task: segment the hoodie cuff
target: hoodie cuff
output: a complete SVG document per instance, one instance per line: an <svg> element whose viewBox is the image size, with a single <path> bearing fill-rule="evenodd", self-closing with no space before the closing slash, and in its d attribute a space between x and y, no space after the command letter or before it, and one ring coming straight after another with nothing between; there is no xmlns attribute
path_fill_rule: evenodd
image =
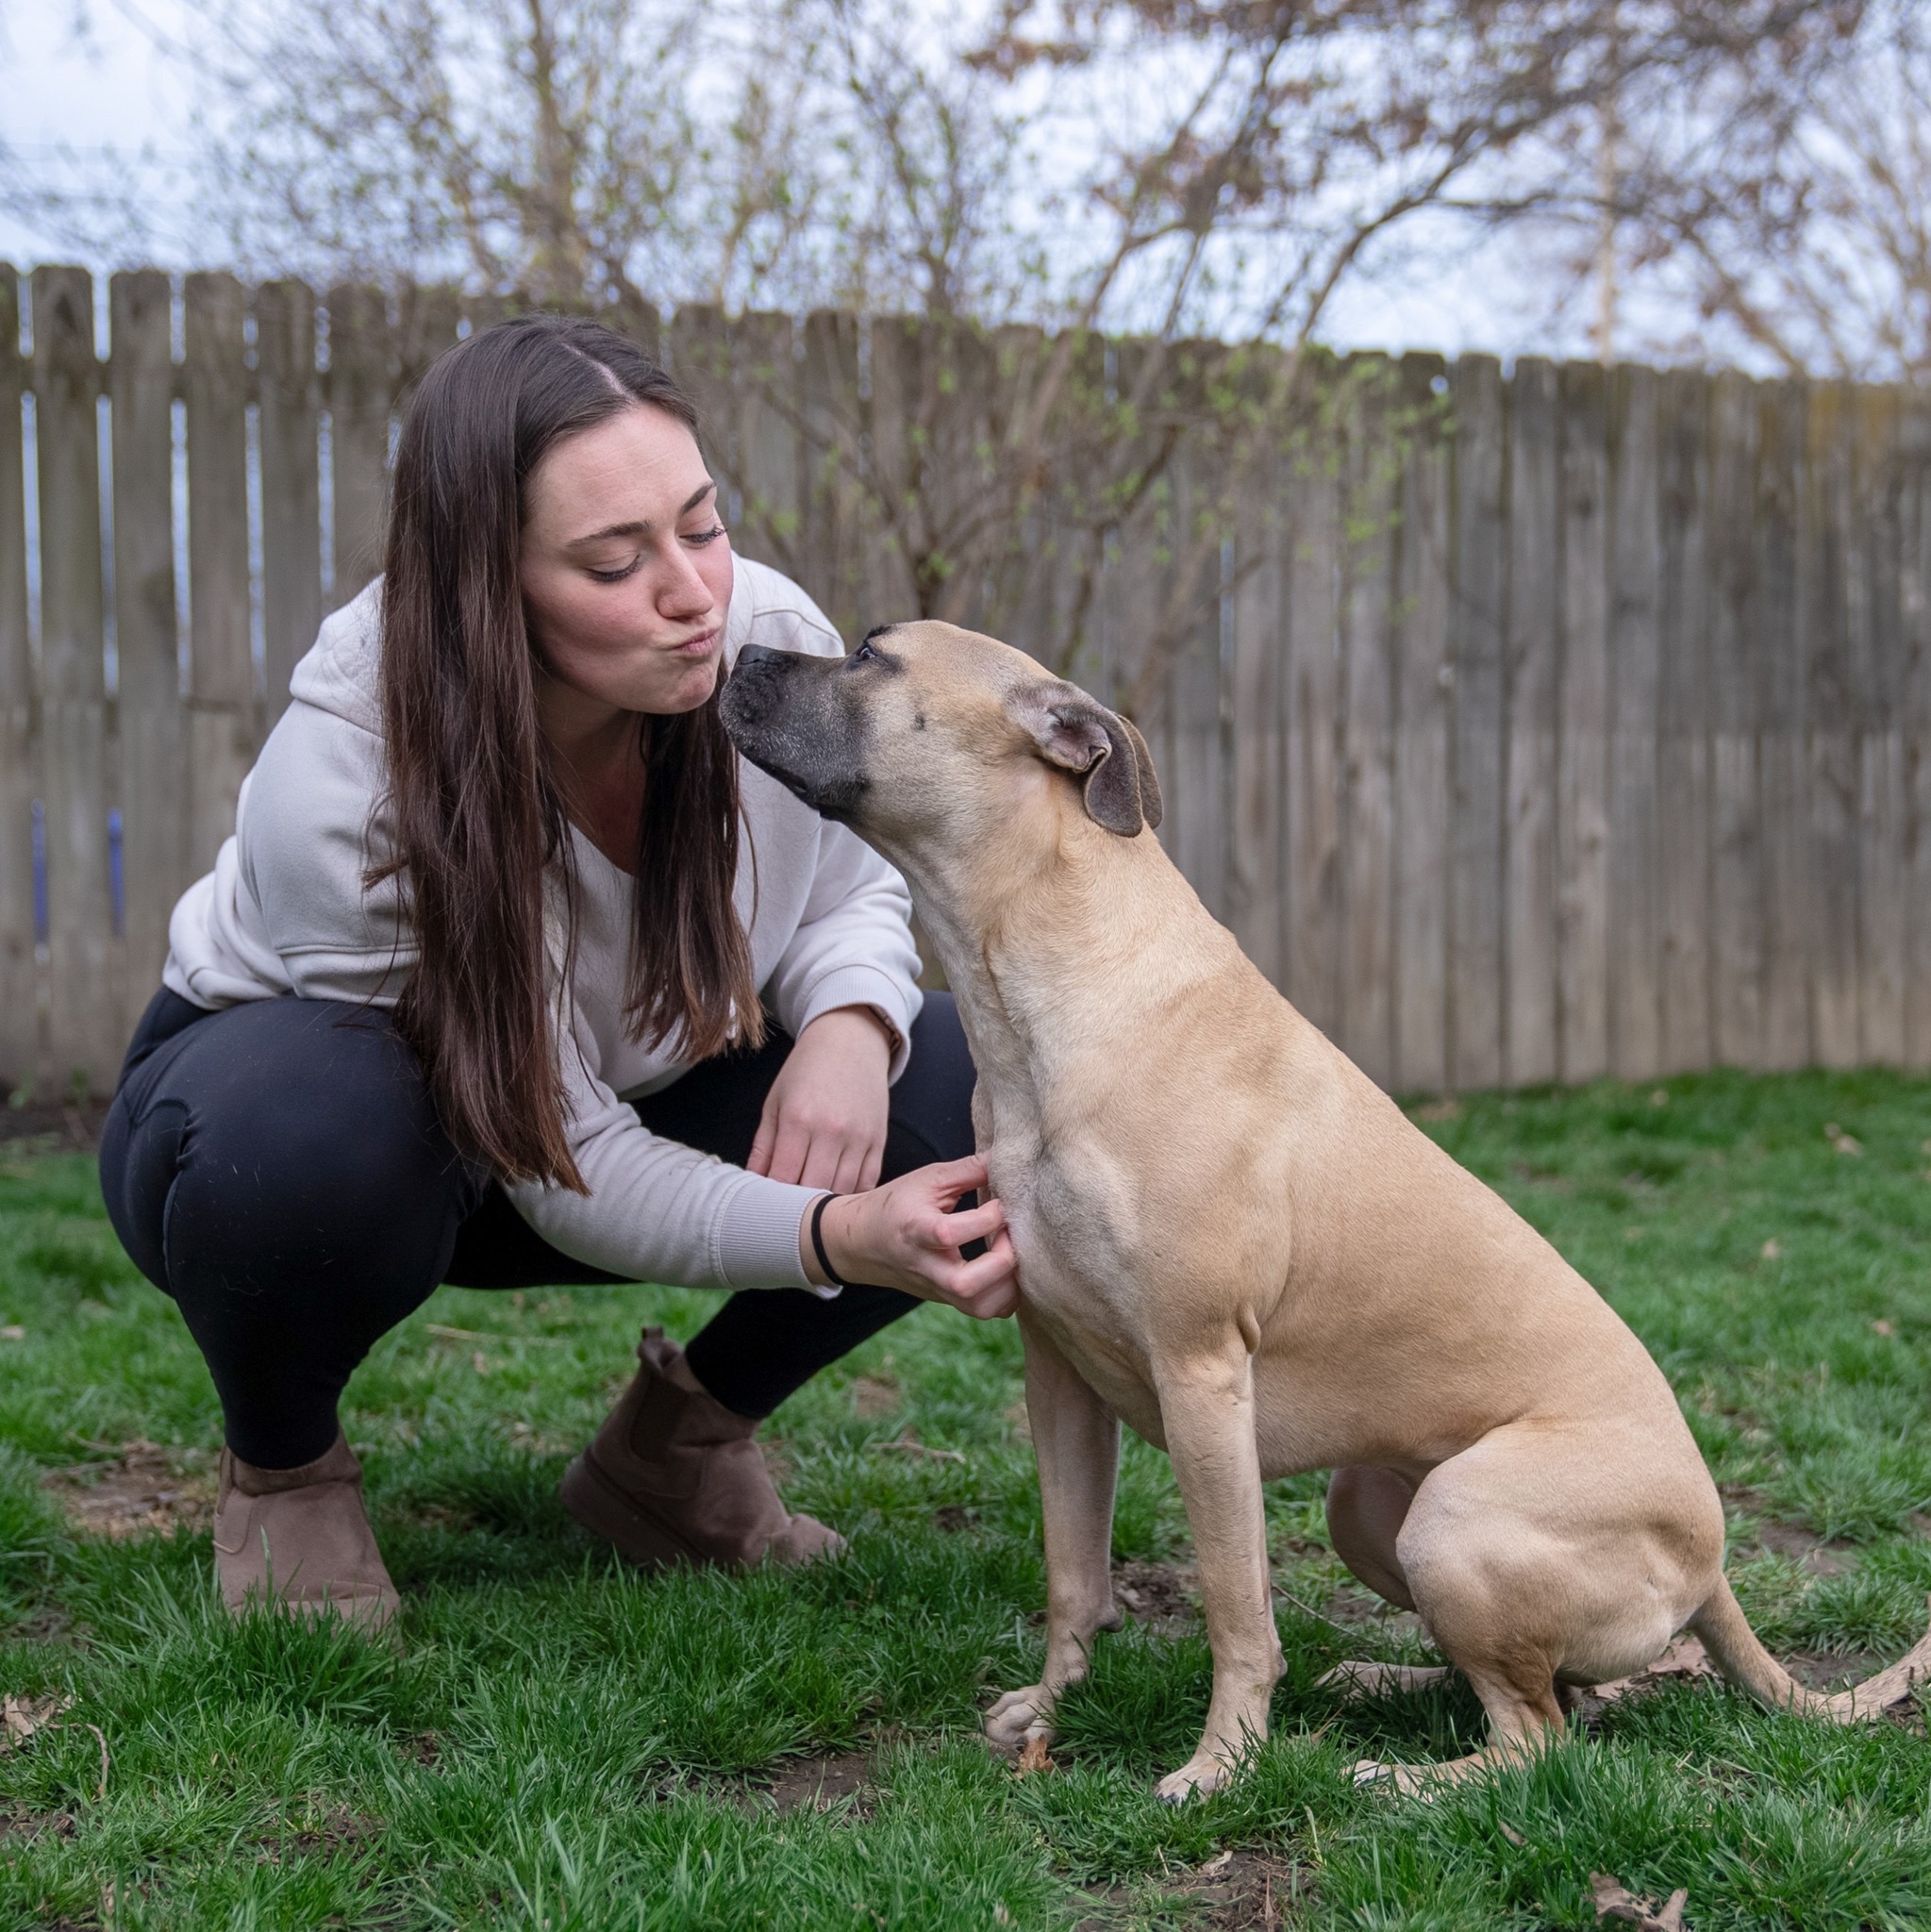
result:
<svg viewBox="0 0 1931 1932"><path fill-rule="evenodd" d="M822 1014L845 1007L867 1007L879 1012L896 1035L888 1076L889 1084L897 1082L909 1060L911 1024L923 1004L923 992L894 975L869 965L857 964L833 969L810 986L795 1016L794 1036Z"/></svg>
<svg viewBox="0 0 1931 1932"><path fill-rule="evenodd" d="M750 1174L724 1199L713 1238L717 1274L732 1290L803 1288L824 1299L836 1298L840 1291L836 1287L820 1287L807 1281L801 1259L800 1232L805 1214L825 1190L776 1182L760 1175Z"/></svg>

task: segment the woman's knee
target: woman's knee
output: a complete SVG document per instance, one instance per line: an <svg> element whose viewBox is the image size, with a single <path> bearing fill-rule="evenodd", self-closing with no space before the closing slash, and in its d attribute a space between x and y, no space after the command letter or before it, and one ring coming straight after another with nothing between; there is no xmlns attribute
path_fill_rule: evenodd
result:
<svg viewBox="0 0 1931 1932"><path fill-rule="evenodd" d="M279 1000L226 1009L193 1027L136 1115L130 1108L103 1153L104 1186L123 1203L115 1224L138 1266L172 1292L183 1287L183 1275L241 1291L396 1265L432 1272L475 1187L443 1134L416 1062L383 1013L327 1003Z"/></svg>

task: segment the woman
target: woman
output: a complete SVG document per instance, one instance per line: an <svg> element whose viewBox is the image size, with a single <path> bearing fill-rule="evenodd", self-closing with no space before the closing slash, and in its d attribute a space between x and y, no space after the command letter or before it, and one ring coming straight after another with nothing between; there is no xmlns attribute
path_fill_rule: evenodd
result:
<svg viewBox="0 0 1931 1932"><path fill-rule="evenodd" d="M971 1152L971 1063L949 999L920 996L904 884L883 861L734 756L716 715L722 675L746 641L837 656L839 639L804 593L771 570L733 558L686 399L634 344L586 321L529 316L470 339L438 359L412 401L397 452L386 575L325 623L240 800L235 835L175 911L164 984L138 1027L102 1141L108 1211L131 1257L176 1304L208 1361L226 1424L214 1541L224 1602L265 1596L382 1624L397 1601L361 1506L360 1471L336 1419L339 1393L373 1342L445 1282L479 1288L655 1280L739 1291L685 1351L646 1328L636 1380L562 1484L572 1513L639 1563L797 1561L841 1545L831 1529L783 1509L752 1438L758 1421L814 1373L925 1297L990 1317L1013 1306L1013 1258L997 1204L954 1211L985 1176Z"/></svg>

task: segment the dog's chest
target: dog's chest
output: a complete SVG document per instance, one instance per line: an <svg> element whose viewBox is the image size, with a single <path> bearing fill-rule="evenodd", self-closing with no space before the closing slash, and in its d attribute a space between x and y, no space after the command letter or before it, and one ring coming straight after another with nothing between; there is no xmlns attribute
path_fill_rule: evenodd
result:
<svg viewBox="0 0 1931 1932"><path fill-rule="evenodd" d="M1140 1272L1134 1252L1134 1199L1124 1174L1105 1147L1087 1138L1059 1139L1043 1130L1037 1120L1009 1112L998 1118L998 1134L988 1158L993 1186L1006 1208L1026 1298L1065 1337L1086 1336L1108 1356L1141 1361L1145 1357L1136 1306Z"/></svg>

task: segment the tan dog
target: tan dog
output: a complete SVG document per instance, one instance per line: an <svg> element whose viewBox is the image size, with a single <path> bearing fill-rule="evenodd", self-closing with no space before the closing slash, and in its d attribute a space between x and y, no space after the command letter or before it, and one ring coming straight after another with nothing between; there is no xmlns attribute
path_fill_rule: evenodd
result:
<svg viewBox="0 0 1931 1932"><path fill-rule="evenodd" d="M1687 1625L1732 1679L1764 1702L1845 1720L1877 1713L1931 1672L1931 1638L1857 1690L1829 1697L1801 1688L1760 1646L1723 1576L1723 1510L1668 1383L1631 1331L1550 1244L1431 1141L1272 988L1204 908L1155 838L1159 795L1146 747L1130 724L1003 643L928 622L880 631L842 662L749 649L724 695L724 721L742 753L902 868L955 991L978 1071L974 1127L1020 1255L1028 1409L1041 1482L1049 1587L1042 1679L998 1699L986 1725L999 1746L1051 1737L1057 1697L1085 1672L1096 1631L1117 1625L1108 1570L1119 1421L1170 1453L1195 1542L1215 1680L1198 1750L1158 1788L1170 1799L1218 1787L1267 1724L1282 1659L1271 1604L1262 1481L1332 1468L1326 1512L1334 1545L1355 1574L1390 1602L1419 1611L1435 1642L1473 1685L1492 1725L1488 1749L1449 1764L1393 1773L1406 1785L1522 1755L1564 1726L1562 1686L1607 1682L1643 1668ZM1365 1665L1330 1674L1341 1690L1431 1676Z"/></svg>

